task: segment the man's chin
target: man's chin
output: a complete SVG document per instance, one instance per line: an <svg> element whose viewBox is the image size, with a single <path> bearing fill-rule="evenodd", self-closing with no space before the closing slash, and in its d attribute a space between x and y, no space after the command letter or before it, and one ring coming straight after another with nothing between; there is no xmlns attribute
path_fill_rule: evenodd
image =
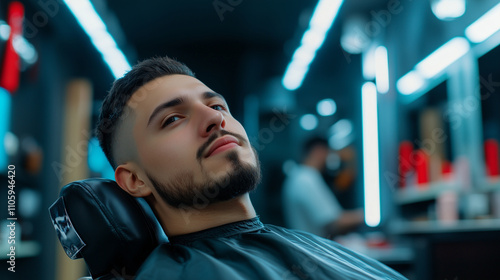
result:
<svg viewBox="0 0 500 280"><path fill-rule="evenodd" d="M208 171L210 165L204 166L205 175L201 182L196 182L192 174L185 174L172 181L167 184L162 184L157 180L149 175L151 181L165 202L173 207L178 208L189 206L201 209L210 204L230 200L255 190L261 179L260 164L256 158L250 163L241 160L238 153L232 151L226 154L225 161L232 164L224 164L222 168Z"/></svg>
<svg viewBox="0 0 500 280"><path fill-rule="evenodd" d="M217 180L211 181L214 183L203 190L209 193L217 193L217 195L213 197L212 202L226 201L245 194L255 190L257 186L260 181L260 171L257 167L246 164L241 165L225 176Z"/></svg>

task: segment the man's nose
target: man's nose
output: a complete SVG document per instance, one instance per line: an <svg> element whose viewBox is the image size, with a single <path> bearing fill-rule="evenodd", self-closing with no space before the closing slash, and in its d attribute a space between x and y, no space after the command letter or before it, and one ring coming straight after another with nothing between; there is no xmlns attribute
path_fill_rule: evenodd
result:
<svg viewBox="0 0 500 280"><path fill-rule="evenodd" d="M205 106L200 113L201 123L199 128L199 132L201 136L206 137L213 133L215 131L220 130L224 128L226 124L225 119L222 112L213 109Z"/></svg>

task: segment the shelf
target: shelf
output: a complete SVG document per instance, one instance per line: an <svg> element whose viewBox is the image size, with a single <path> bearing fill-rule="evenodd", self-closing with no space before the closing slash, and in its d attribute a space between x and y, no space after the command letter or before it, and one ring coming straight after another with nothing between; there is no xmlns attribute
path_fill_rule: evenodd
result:
<svg viewBox="0 0 500 280"><path fill-rule="evenodd" d="M368 241L372 238L363 237L357 233L352 233L335 238L335 241L347 248L363 255L365 255L386 264L390 263L397 264L410 263L414 261L414 252L412 246L407 242L391 242L387 240L385 236L382 235L378 241L382 245L378 246L374 245L370 246ZM375 238L376 242L379 238Z"/></svg>
<svg viewBox="0 0 500 280"><path fill-rule="evenodd" d="M396 192L395 199L396 203L401 204L407 204L425 201L432 200L438 197L442 193L446 191L456 191L460 190L459 185L453 181L447 182L437 182L424 185L414 186L408 186L401 189Z"/></svg>
<svg viewBox="0 0 500 280"><path fill-rule="evenodd" d="M500 191L500 177L488 177L479 187L478 185L477 191L486 192L491 192Z"/></svg>
<svg viewBox="0 0 500 280"><path fill-rule="evenodd" d="M398 190L395 196L395 202L399 204L407 204L431 200L435 199L441 194L446 191L450 191L461 192L466 191L458 183L453 181L447 182L439 182L423 185L418 185L408 186ZM467 189L468 192L493 192L500 191L500 177L492 177L487 179L476 188Z"/></svg>
<svg viewBox="0 0 500 280"><path fill-rule="evenodd" d="M364 251L362 251L363 254L379 261L386 264L399 263L397 264L405 263L409 263L413 262L415 257L412 248L405 246L396 245L392 247L386 248L368 248Z"/></svg>
<svg viewBox="0 0 500 280"><path fill-rule="evenodd" d="M19 258L23 258L32 257L38 255L41 251L41 247L39 243L34 241L24 241L17 245L14 245L16 250L15 251L15 255L16 259ZM10 246L7 247L6 248L4 244L0 249L0 259L8 259L7 253L8 254L9 253L8 249Z"/></svg>
<svg viewBox="0 0 500 280"><path fill-rule="evenodd" d="M430 221L406 222L401 221L393 223L393 231L398 234L425 234L444 233L469 232L500 231L500 219L480 219L476 220L461 220L452 222Z"/></svg>

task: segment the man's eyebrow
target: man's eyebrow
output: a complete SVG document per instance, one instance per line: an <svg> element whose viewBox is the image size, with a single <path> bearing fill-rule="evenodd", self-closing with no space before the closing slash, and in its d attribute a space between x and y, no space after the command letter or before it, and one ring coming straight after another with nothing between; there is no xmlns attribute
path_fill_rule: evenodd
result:
<svg viewBox="0 0 500 280"><path fill-rule="evenodd" d="M205 92L203 93L203 97L204 99L208 99L212 98L217 97L221 99L226 103L227 103L225 99L221 94L214 92Z"/></svg>
<svg viewBox="0 0 500 280"><path fill-rule="evenodd" d="M149 125L156 116L162 111L168 108L180 105L181 104L184 102L184 99L180 97L179 97L166 102L156 107L152 114L150 116L147 126L149 126Z"/></svg>

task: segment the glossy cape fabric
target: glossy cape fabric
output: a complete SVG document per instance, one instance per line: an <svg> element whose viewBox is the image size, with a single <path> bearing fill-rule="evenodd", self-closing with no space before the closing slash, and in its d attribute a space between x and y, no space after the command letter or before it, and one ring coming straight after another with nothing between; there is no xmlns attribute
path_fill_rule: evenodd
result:
<svg viewBox="0 0 500 280"><path fill-rule="evenodd" d="M258 218L229 224L198 232L171 238L169 243L161 245L153 251L141 268L135 279L141 280L172 279L181 279L185 280L196 279L232 280L265 279L368 279L407 279L379 262L351 251L334 242L305 232L285 229L281 227L270 225L263 225Z"/></svg>

